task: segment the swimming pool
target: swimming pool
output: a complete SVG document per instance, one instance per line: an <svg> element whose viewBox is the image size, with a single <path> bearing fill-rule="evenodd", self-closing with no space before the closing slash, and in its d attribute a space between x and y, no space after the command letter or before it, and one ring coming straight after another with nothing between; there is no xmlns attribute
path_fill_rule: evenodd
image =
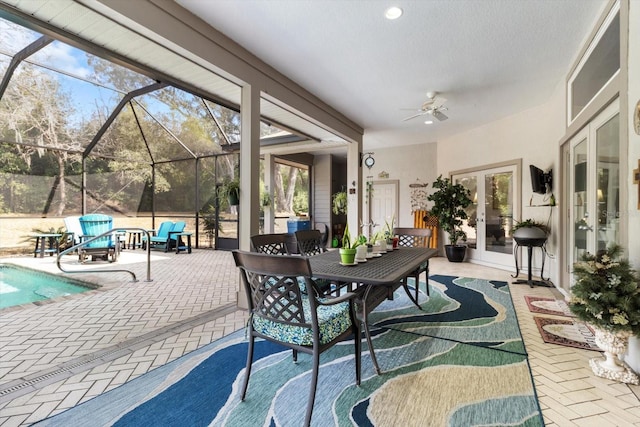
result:
<svg viewBox="0 0 640 427"><path fill-rule="evenodd" d="M0 264L0 309L30 303L47 300L84 292L97 288L97 286L80 281L18 266L7 264Z"/></svg>

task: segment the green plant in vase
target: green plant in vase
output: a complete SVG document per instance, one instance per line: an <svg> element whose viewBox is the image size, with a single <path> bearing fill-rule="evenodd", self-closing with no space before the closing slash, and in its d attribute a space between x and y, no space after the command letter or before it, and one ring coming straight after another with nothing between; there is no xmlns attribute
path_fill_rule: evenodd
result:
<svg viewBox="0 0 640 427"><path fill-rule="evenodd" d="M570 310L580 319L591 325L595 332L595 342L605 353L606 360L598 358L589 360L595 374L602 377L632 384L639 384L639 377L618 359L618 355L625 353L630 335L640 336L640 279L637 274L631 267L627 259L621 259L622 248L615 244L595 255L587 253L583 254L580 261L573 265L576 282L571 288Z"/></svg>
<svg viewBox="0 0 640 427"><path fill-rule="evenodd" d="M359 238L352 242L347 222L343 235L342 240L342 246L339 250L342 265L355 265L356 248L361 244Z"/></svg>

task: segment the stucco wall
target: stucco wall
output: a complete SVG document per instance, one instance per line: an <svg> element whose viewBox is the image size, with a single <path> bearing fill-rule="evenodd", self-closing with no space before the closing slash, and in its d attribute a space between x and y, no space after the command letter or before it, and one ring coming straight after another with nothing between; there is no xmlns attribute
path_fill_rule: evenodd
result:
<svg viewBox="0 0 640 427"><path fill-rule="evenodd" d="M560 141L565 131L564 123L565 117L564 82L560 82L545 104L485 125L467 132L456 135L438 142L438 151L437 166L439 174L447 175L452 171L477 167L522 158L522 196L521 217L515 220L530 218L546 222L551 211L551 226L553 230L547 248L552 258L545 265L545 273L550 272L552 281L556 283L558 279L558 269L556 255L559 245L558 225L559 221L559 207L529 207L532 196L534 205L547 203L540 194L532 195L529 171L529 165L533 164L544 170L552 168L554 176L553 191L557 196L560 183L559 175Z"/></svg>
<svg viewBox="0 0 640 427"><path fill-rule="evenodd" d="M367 176L373 176L373 180L385 180L378 175L382 172L389 173L388 180L399 180L399 212L397 216L398 225L402 227L413 227L413 217L411 209L411 193L409 185L419 180L424 183L428 183L427 192L431 191L431 184L437 176L436 164L437 152L437 144L425 144L396 147L392 147L393 143L389 142L390 148L378 149L374 150L375 165L370 170L363 165L363 179L367 181Z"/></svg>

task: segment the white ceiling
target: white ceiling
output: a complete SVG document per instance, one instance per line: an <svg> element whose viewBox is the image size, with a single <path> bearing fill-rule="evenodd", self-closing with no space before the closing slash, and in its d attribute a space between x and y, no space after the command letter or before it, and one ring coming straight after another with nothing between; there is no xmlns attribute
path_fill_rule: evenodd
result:
<svg viewBox="0 0 640 427"><path fill-rule="evenodd" d="M432 142L544 103L565 77L579 50L606 5L606 0L304 0L175 0L182 6L203 19L260 58L328 103L365 129L364 149ZM449 120L426 125L419 119L403 122L412 112L402 108L418 108L425 100L427 91L438 91L447 101ZM386 20L383 15L386 8L392 5L400 6L404 11L403 16L395 21Z"/></svg>

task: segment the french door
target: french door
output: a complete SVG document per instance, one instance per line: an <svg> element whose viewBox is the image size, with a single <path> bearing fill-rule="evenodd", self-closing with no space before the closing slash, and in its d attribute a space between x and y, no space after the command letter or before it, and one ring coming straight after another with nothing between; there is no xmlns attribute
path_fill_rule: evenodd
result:
<svg viewBox="0 0 640 427"><path fill-rule="evenodd" d="M399 182L396 180L388 180L386 181L372 181L370 189L366 194L364 214L364 221L365 227L363 227L362 233L370 237L373 233L384 230L385 224L387 221L392 228L398 225L398 214ZM393 219L394 223L390 224Z"/></svg>
<svg viewBox="0 0 640 427"><path fill-rule="evenodd" d="M453 180L462 184L470 190L473 203L467 210L469 218L465 221L464 228L467 234L468 258L476 262L504 269L512 269L514 264L513 251L513 240L511 235L514 219L519 217L520 184L519 180L520 172L520 162L490 167L486 169L465 172L453 175Z"/></svg>
<svg viewBox="0 0 640 427"><path fill-rule="evenodd" d="M568 220L567 233L567 273L571 273L573 264L586 252L594 254L619 240L620 227L619 220L620 215L619 208L620 161L619 148L619 102L615 101L586 126L586 127L570 140L569 150L564 151L568 157L567 162L570 166L567 183L568 187L567 216Z"/></svg>

